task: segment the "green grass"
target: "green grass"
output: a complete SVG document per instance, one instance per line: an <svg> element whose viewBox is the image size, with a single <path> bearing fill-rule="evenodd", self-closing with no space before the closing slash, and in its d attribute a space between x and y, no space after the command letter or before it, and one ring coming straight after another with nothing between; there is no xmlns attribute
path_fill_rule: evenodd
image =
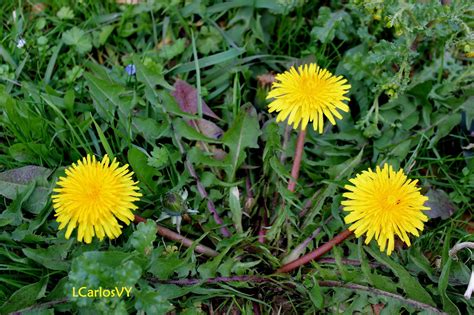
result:
<svg viewBox="0 0 474 315"><path fill-rule="evenodd" d="M138 5L120 5L110 1L55 1L39 6L30 1L1 1L0 11L0 315L26 309L48 314L55 312L134 313L232 313L252 314L373 313L380 306L383 314L445 311L450 314L472 314L474 303L463 298L472 268L472 253L464 248L454 260L447 253L458 242L473 242L474 155L472 147L473 99L472 32L474 7L467 1L438 2L356 1L144 1ZM189 191L188 206L200 213L184 215L181 234L220 253L211 259L156 233L154 223L128 225L118 239L86 244L64 239L64 231L59 231L49 196L59 176L64 175L64 168L89 153L102 157L107 154L132 167L143 195L136 213L155 222L164 210L163 199L168 192ZM400 243L390 257L380 252L374 240L367 247L361 239L349 238L324 256L325 260L305 265L288 275L273 275L283 259L320 226L322 230L299 254L308 253L346 228L340 206L345 183L358 172L385 163L404 169L434 201L433 207L445 216L429 219L420 238L413 237L409 248ZM347 79L351 84L349 112L333 127L326 121L324 135L308 130L296 193L287 191L297 134L292 130L285 141L285 122L277 124L266 109L269 87L260 76L278 74L293 65L314 62ZM91 300L71 297L72 287L96 287L133 286L133 297ZM196 115L182 111L172 93L177 78L188 82L202 98L195 103ZM201 196L204 187L232 237L224 238L208 209L208 200ZM265 244L257 240L265 211L269 221ZM204 127L194 128L184 120L205 118ZM137 75L128 75L124 67L134 63ZM205 103L219 118L205 116ZM170 219L158 223L176 231ZM21 37L27 42L23 48L16 47Z"/></svg>

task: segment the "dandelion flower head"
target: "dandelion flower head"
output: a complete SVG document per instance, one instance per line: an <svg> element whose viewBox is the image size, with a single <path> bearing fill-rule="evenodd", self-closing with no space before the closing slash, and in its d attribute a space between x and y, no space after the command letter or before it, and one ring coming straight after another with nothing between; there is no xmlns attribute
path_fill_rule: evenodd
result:
<svg viewBox="0 0 474 315"><path fill-rule="evenodd" d="M297 70L294 66L288 71L277 75L267 98L273 100L269 105L269 112L278 112L277 118L277 122L282 121L288 118L288 124L292 125L295 130L301 125L301 130L306 130L308 123L312 122L314 130L319 130L319 134L323 132L324 120L324 115L330 121L332 125L336 124L335 117L342 120L342 116L338 110L348 112L350 107L342 101L350 100L345 95L351 87L342 76L335 76L327 70L320 67L314 64L299 66Z"/></svg>
<svg viewBox="0 0 474 315"><path fill-rule="evenodd" d="M59 178L52 199L60 231L67 226L65 237L69 239L73 230L77 227L77 239L86 243L90 243L95 235L101 240L106 236L111 239L118 237L122 231L117 219L128 225L134 218L132 211L138 208L134 203L142 196L136 183L132 178L133 172L128 171L128 165L120 166L115 158L112 163L106 154L100 163L95 156L88 155L65 170L66 176Z"/></svg>
<svg viewBox="0 0 474 315"><path fill-rule="evenodd" d="M408 233L418 236L428 218L422 211L431 209L423 204L429 199L420 193L416 185L418 180L409 180L402 170L395 172L391 166L385 164L381 169L378 165L375 172L370 169L359 174L349 181L353 184L344 186L349 191L342 195L348 199L341 202L345 211L350 212L345 218L346 224L352 224L348 229L354 232L356 237L366 234L365 245L375 238L382 252L386 251L389 256L394 249L394 239L395 235L409 246L411 245Z"/></svg>

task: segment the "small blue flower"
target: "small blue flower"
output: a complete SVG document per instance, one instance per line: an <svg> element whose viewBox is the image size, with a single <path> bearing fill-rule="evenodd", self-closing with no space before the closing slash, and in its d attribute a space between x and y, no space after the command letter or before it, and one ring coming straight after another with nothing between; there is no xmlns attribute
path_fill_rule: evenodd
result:
<svg viewBox="0 0 474 315"><path fill-rule="evenodd" d="M129 76L132 76L136 74L136 66L134 64L130 64L125 67L125 70Z"/></svg>
<svg viewBox="0 0 474 315"><path fill-rule="evenodd" d="M20 49L24 47L26 44L26 40L24 38L20 38L17 43L17 48L21 48Z"/></svg>

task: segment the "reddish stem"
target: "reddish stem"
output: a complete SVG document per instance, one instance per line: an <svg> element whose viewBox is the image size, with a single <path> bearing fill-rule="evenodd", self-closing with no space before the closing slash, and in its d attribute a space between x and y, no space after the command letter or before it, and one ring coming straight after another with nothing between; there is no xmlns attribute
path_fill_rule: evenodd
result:
<svg viewBox="0 0 474 315"><path fill-rule="evenodd" d="M217 211L213 202L209 197L204 187L200 181L199 178L196 173L194 168L190 162L186 160L185 164L189 172L194 179L195 179L197 188L199 193L203 199L207 199L207 205L208 209L211 213L213 216L214 220L217 224L221 225L220 229L221 233L224 237L231 237L231 233L230 232L224 224L223 220L222 220L217 212Z"/></svg>
<svg viewBox="0 0 474 315"><path fill-rule="evenodd" d="M156 224L157 229L157 233L162 236L171 240L176 241L187 247L191 247L193 245L194 241L183 236L167 228L160 225ZM214 257L218 255L218 253L212 249L206 246L202 245L198 245L195 247L195 251L209 257ZM135 222L139 223L140 222L144 222L148 221L141 216L135 215Z"/></svg>
<svg viewBox="0 0 474 315"><path fill-rule="evenodd" d="M260 228L258 232L258 241L263 244L264 242L265 244L266 227L268 226L268 222L267 209L264 207L262 207L262 215L260 224Z"/></svg>
<svg viewBox="0 0 474 315"><path fill-rule="evenodd" d="M269 278L266 278L261 276L253 275L242 275L240 276L218 277L213 278L201 279L192 278L178 279L162 280L155 278L147 278L151 281L157 283L172 284L184 286L189 285L204 284L202 283L212 284L216 283L239 282L254 282L256 283L269 282L273 281Z"/></svg>
<svg viewBox="0 0 474 315"><path fill-rule="evenodd" d="M291 178L288 185L288 189L292 192L294 192L296 186L296 182L298 178L303 153L306 130L300 130L297 141L294 160L291 172Z"/></svg>
<svg viewBox="0 0 474 315"><path fill-rule="evenodd" d="M340 243L350 236L353 232L349 230L345 230L337 235L335 237L316 249L309 253L283 266L276 271L276 273L286 273L291 271L307 263L320 257L332 249L336 245Z"/></svg>

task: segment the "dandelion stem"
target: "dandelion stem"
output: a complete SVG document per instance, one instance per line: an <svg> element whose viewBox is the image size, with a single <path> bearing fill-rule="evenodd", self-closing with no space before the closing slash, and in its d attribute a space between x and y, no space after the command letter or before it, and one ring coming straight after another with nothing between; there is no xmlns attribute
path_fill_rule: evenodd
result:
<svg viewBox="0 0 474 315"><path fill-rule="evenodd" d="M291 172L291 178L288 185L288 189L292 192L294 192L296 186L296 182L298 178L300 169L303 152L306 130L300 130L297 141L295 152L294 160Z"/></svg>
<svg viewBox="0 0 474 315"><path fill-rule="evenodd" d="M191 247L195 241L191 240L169 229L158 224L156 224L157 229L157 233L162 236L171 240L176 241L180 243L186 247ZM206 246L202 245L197 245L194 250L198 253L205 255L209 257L214 257L218 255L218 253L212 249ZM140 222L146 222L146 219L140 216L135 215L135 222L139 223Z"/></svg>
<svg viewBox="0 0 474 315"><path fill-rule="evenodd" d="M353 232L349 230L345 230L337 235L335 237L316 249L309 253L299 258L292 261L278 269L275 273L286 273L291 271L313 260L317 259L332 249L336 245L337 245L343 241L353 233Z"/></svg>

